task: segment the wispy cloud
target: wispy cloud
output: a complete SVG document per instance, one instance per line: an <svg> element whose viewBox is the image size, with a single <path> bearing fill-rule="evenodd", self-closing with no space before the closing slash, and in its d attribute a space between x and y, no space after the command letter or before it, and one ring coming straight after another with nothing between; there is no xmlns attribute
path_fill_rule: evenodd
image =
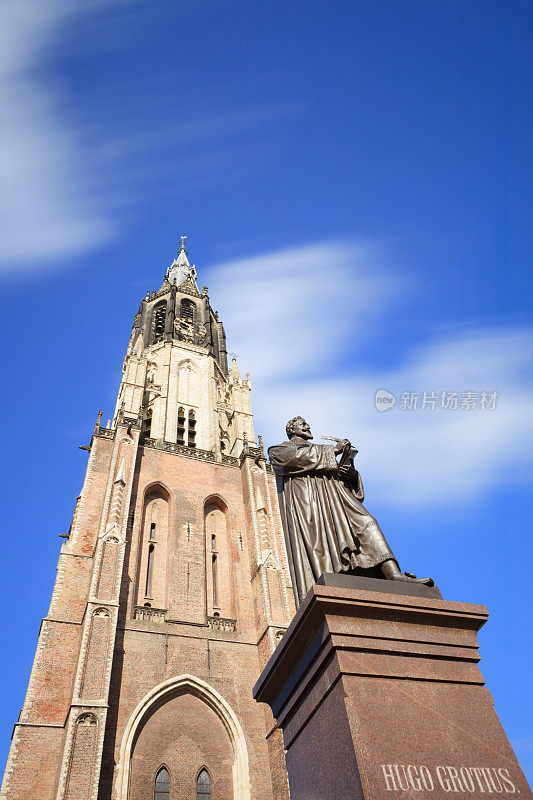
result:
<svg viewBox="0 0 533 800"><path fill-rule="evenodd" d="M360 449L360 469L371 477L374 493L382 501L425 504L475 497L507 480L522 480L524 463L531 458L530 442L533 432L533 382L530 377L533 358L533 330L495 329L433 335L402 355L396 368L363 367L357 363L357 348L383 328L383 313L399 286L386 269L377 267L377 254L371 248L336 242L323 243L265 254L254 258L221 264L213 269L210 283L230 333L229 346L237 351L241 368L253 370L256 422L269 444L281 438L286 419L300 412L308 417L317 439L321 434L349 436ZM495 410L431 410L400 410L399 406L383 414L375 410L374 396L381 387L400 397L401 392L499 392Z"/></svg>
<svg viewBox="0 0 533 800"><path fill-rule="evenodd" d="M8 1L2 4L0 34L0 103L3 109L3 118L0 130L0 147L2 151L0 170L0 240L0 270L7 271L24 265L26 269L35 264L76 254L100 243L110 235L111 225L94 197L88 172L83 167L87 159L73 126L67 121L64 96L60 88L51 78L45 79L44 74L49 48L65 23L74 14L86 8L90 4L79 1L48 3L41 0Z"/></svg>
<svg viewBox="0 0 533 800"><path fill-rule="evenodd" d="M373 247L326 241L222 264L212 270L212 295L216 297L231 335L231 342L243 364L254 364L260 360L260 379L270 378L276 380L283 376L293 375L300 378L319 367L328 366L326 362L337 355L344 342L350 341L355 349L367 334L368 323L396 290L394 279L376 268ZM257 354L258 341L261 351L259 360Z"/></svg>
<svg viewBox="0 0 533 800"><path fill-rule="evenodd" d="M263 126L270 122L274 122L289 116L293 116L301 111L303 104L294 102L271 103L220 114L209 115L191 120L189 111L179 125L166 126L158 129L149 128L143 131L129 132L103 143L97 152L102 159L111 159L122 158L175 147L180 145L232 135L244 131Z"/></svg>
<svg viewBox="0 0 533 800"><path fill-rule="evenodd" d="M55 58L68 52L73 59L72 28L75 21L85 20L84 52L114 47L117 39L125 45L122 21L127 16L136 32L135 11L144 4L122 0L5 0L1 7L0 46L0 100L3 110L0 138L2 157L0 168L0 274L23 269L54 269L68 258L100 246L119 231L131 216L125 210L138 207L150 197L193 190L248 175L268 154L268 146L261 140L235 147L232 137L236 132L262 135L268 126L300 112L299 102L269 102L216 112L186 111L178 126L168 119L160 126L161 100L144 88L143 106L152 102L154 113L134 114L128 102L120 103L120 83L113 85L113 103L108 96L85 115L59 79ZM85 92L90 93L100 87L89 87Z"/></svg>

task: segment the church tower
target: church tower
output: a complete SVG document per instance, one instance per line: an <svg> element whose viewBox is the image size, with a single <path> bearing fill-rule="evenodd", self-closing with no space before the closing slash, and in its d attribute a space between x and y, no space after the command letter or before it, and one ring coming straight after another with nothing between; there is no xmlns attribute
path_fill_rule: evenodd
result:
<svg viewBox="0 0 533 800"><path fill-rule="evenodd" d="M295 612L273 474L265 459L261 438L254 434L249 375L241 377L235 358L228 367L224 327L209 299L207 287L199 291L183 238L177 257L167 271L160 290L147 292L134 319L113 418L103 427L100 411L90 444L88 466L67 539L62 544L49 612L42 623L25 702L17 722L0 794L0 800L288 800L282 743L269 712L252 700L252 687Z"/></svg>

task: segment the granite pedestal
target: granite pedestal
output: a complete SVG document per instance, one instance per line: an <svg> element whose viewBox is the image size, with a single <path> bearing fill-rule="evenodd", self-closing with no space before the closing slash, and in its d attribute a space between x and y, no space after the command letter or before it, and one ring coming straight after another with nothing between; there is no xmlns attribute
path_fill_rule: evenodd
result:
<svg viewBox="0 0 533 800"><path fill-rule="evenodd" d="M480 672L477 632L489 617L484 606L443 601L437 588L346 576L326 575L310 591L253 689L256 701L268 703L283 734L291 800L381 800L385 798L451 800L487 800L490 795L519 795L522 800L533 796L494 709L493 701Z"/></svg>

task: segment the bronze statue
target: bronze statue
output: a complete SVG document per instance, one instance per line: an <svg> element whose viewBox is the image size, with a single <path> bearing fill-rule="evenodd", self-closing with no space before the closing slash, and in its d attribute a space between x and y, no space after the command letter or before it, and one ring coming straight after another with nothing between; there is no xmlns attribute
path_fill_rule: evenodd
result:
<svg viewBox="0 0 533 800"><path fill-rule="evenodd" d="M353 457L357 452L347 439L336 440L336 445L313 444L310 427L302 417L295 417L287 423L286 431L290 441L269 448L269 457L276 474L279 499L296 602L301 602L309 589L324 572L343 573L433 585L431 578L418 579L410 573L402 573L396 560L376 520L362 504L364 493L361 478L353 463Z"/></svg>

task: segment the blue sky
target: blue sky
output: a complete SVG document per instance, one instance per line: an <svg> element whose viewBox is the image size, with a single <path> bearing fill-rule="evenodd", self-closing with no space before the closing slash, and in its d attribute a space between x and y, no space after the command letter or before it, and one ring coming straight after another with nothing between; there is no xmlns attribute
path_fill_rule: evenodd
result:
<svg viewBox="0 0 533 800"><path fill-rule="evenodd" d="M405 569L434 576L446 599L486 603L492 616L480 635L483 670L501 720L530 778L533 774L533 732L531 728L530 523L533 507L529 493L533 407L528 131L531 127L531 5L524 2L313 2L259 3L225 0L195 3L8 0L2 6L0 81L3 120L0 132L0 285L3 297L4 549L0 750L7 755L11 730L23 701L41 617L47 613L61 534L67 531L87 460L84 452L98 408L111 416L132 318L145 291L158 288L181 234L189 235L189 254L226 325L229 347L253 378L256 427L269 445L281 436L286 418L304 412L316 434L349 435L357 446L370 509L377 517ZM496 409L461 409L461 392L498 392ZM458 409L421 408L424 394L458 393ZM374 395L379 388L395 394L396 406L383 414L375 409ZM401 409L401 393L419 393L417 409Z"/></svg>

